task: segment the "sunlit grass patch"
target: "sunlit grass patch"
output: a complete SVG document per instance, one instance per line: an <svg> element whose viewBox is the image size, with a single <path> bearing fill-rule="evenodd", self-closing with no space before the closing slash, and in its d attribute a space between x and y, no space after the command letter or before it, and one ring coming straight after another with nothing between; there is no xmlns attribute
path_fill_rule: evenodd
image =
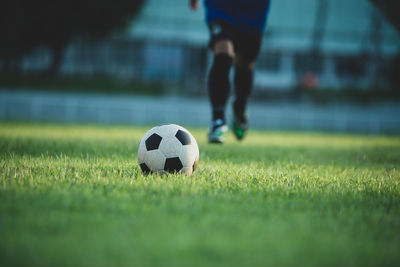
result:
<svg viewBox="0 0 400 267"><path fill-rule="evenodd" d="M395 266L400 264L400 137L307 133L252 131L244 142L237 143L231 135L223 146L207 145L205 129L189 129L200 144L200 160L198 168L192 176L170 175L143 175L137 163L137 147L142 136L150 127L60 125L2 123L0 127L0 265L56 266L60 265L79 266L89 265L102 266L214 266L338 266Z"/></svg>

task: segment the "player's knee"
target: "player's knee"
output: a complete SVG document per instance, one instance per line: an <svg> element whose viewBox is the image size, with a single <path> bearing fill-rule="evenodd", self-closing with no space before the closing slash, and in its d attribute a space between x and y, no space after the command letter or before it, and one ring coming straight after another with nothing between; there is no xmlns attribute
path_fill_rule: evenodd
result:
<svg viewBox="0 0 400 267"><path fill-rule="evenodd" d="M213 76L209 78L215 77L218 79L220 79L225 76L228 77L230 69L233 64L233 59L230 55L223 53L218 53L220 54L215 54L213 62L213 64L210 75Z"/></svg>
<svg viewBox="0 0 400 267"><path fill-rule="evenodd" d="M234 49L232 41L228 40L220 40L216 42L214 46L214 53L215 55L220 54L226 54L231 57L234 57Z"/></svg>
<svg viewBox="0 0 400 267"><path fill-rule="evenodd" d="M247 70L252 71L254 68L254 61L251 60L241 56L237 55L235 59L235 67L238 69Z"/></svg>

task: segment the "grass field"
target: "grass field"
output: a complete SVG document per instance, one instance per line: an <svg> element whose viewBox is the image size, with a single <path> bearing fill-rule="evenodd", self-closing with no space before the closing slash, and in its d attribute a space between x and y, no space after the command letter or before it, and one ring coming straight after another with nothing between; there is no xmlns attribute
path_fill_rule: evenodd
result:
<svg viewBox="0 0 400 267"><path fill-rule="evenodd" d="M137 147L141 137L151 127L119 127L50 125L1 123L0 128L0 266L400 266L400 137L364 136L333 134L274 132L252 132L243 143L237 143L231 135L224 146L207 145L204 130L189 128L198 141L200 150L200 162L195 174L190 177L176 175L160 176L143 176L137 164Z"/></svg>

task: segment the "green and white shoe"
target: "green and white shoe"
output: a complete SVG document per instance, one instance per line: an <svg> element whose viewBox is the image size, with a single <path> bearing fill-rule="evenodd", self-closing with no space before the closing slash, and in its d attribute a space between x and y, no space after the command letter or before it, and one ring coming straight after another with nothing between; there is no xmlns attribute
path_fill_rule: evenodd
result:
<svg viewBox="0 0 400 267"><path fill-rule="evenodd" d="M235 136L239 141L243 139L245 136L247 132L249 127L248 122L247 115L245 114L241 116L238 116L234 115L232 126L232 130Z"/></svg>
<svg viewBox="0 0 400 267"><path fill-rule="evenodd" d="M222 119L218 119L213 121L212 122L209 131L208 135L208 139L209 143L222 143L225 141L227 130L228 132L228 128L227 126Z"/></svg>

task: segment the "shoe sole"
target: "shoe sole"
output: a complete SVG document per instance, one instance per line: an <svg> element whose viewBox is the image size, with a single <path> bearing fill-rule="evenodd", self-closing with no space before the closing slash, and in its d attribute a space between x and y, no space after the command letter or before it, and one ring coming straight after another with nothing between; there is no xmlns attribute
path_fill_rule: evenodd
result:
<svg viewBox="0 0 400 267"><path fill-rule="evenodd" d="M208 140L209 143L220 144L224 143L225 139L223 138L213 138L209 137Z"/></svg>

